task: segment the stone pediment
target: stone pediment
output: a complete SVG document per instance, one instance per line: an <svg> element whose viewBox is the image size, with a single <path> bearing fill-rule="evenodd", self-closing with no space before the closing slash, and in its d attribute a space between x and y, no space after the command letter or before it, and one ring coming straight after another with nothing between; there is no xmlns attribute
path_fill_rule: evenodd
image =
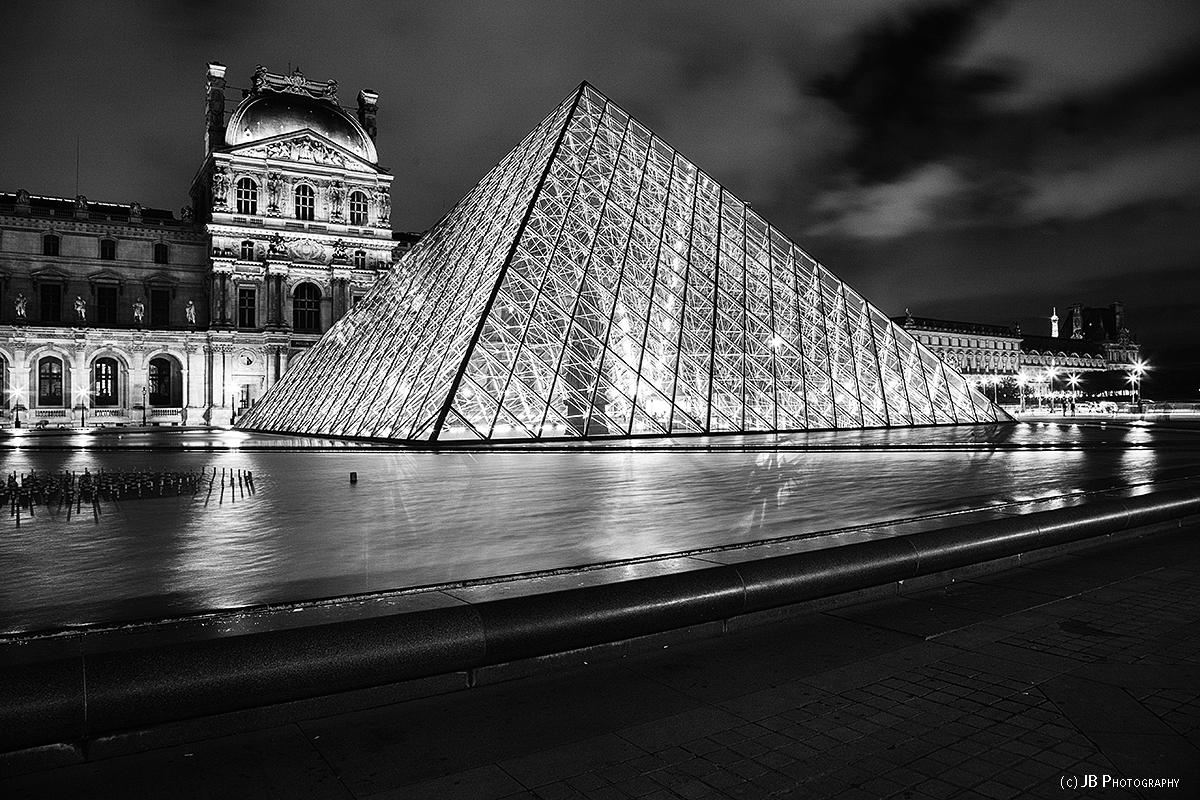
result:
<svg viewBox="0 0 1200 800"><path fill-rule="evenodd" d="M306 130L248 144L228 151L231 155L261 158L305 164L313 164L373 174L380 172L378 168L331 141L310 130Z"/></svg>

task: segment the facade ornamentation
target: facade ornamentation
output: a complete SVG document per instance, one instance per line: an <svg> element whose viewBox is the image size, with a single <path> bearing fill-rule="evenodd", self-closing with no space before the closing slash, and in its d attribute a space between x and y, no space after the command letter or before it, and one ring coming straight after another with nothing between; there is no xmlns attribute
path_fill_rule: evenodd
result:
<svg viewBox="0 0 1200 800"><path fill-rule="evenodd" d="M380 187L376 193L376 200L378 211L378 220L376 224L377 227L390 227L390 195L387 187Z"/></svg>
<svg viewBox="0 0 1200 800"><path fill-rule="evenodd" d="M281 212L279 203L283 180L283 176L277 172L269 172L267 175L267 183L268 203L267 214L270 216L280 216Z"/></svg>
<svg viewBox="0 0 1200 800"><path fill-rule="evenodd" d="M90 214L100 208L83 197L46 198L22 189L4 196L0 209L0 262L4 267L4 305L0 312L0 374L9 410L18 402L54 420L80 397L96 413L87 414L87 425L192 424L227 425L255 402L390 267L390 236L365 226L358 213L378 204L375 187L393 179L378 163L371 139L362 123L336 105L336 82L307 82L299 71L285 77L256 72L256 94L244 95L233 114L225 114L224 65L209 62L205 87L206 158L193 185L191 202L175 214L126 202L118 214ZM58 362L59 394L41 391L39 368L43 358ZM299 220L290 190L303 182L318 190L314 202ZM120 260L104 260L96 239L116 240ZM362 251L379 257L352 270L347 259ZM227 128L224 120L256 113L255 124ZM41 253L57 244L62 253L50 263ZM268 95L283 92L299 96L282 103ZM314 115L303 119L291 113L300 104ZM0 408L0 426L13 423L13 417ZM31 214L43 224L31 228ZM357 223L347 224L352 209Z"/></svg>
<svg viewBox="0 0 1200 800"><path fill-rule="evenodd" d="M214 171L212 181L213 203L214 210L224 210L229 207L228 202L229 194L232 184L229 174L223 166Z"/></svg>

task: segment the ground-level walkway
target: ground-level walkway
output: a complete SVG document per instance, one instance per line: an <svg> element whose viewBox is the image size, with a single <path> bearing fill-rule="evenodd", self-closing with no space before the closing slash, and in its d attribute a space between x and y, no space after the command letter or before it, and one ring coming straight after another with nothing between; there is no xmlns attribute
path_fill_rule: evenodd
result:
<svg viewBox="0 0 1200 800"><path fill-rule="evenodd" d="M815 613L704 639L656 643L653 650L602 650L561 661L557 669L462 691L0 780L0 796L7 798L89 797L96 798L450 798L849 798L1200 797L1200 527L1115 543L918 593Z"/></svg>

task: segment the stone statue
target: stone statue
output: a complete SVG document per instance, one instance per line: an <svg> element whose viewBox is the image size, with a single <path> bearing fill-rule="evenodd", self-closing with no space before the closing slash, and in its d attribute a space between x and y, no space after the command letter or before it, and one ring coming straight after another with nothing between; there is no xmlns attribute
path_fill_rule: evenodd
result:
<svg viewBox="0 0 1200 800"><path fill-rule="evenodd" d="M81 296L77 295L74 304L74 308L79 322L86 322L86 303Z"/></svg>
<svg viewBox="0 0 1200 800"><path fill-rule="evenodd" d="M192 326L196 325L196 318L195 305L193 300L189 299L185 307L185 315L188 324Z"/></svg>
<svg viewBox="0 0 1200 800"><path fill-rule="evenodd" d="M194 218L194 209L190 206L181 207L181 220L186 221L192 221Z"/></svg>
<svg viewBox="0 0 1200 800"><path fill-rule="evenodd" d="M143 300L139 297L132 305L135 321L139 326L144 322L145 306Z"/></svg>
<svg viewBox="0 0 1200 800"><path fill-rule="evenodd" d="M277 233L270 238L268 246L268 255L280 255L286 253L286 248L284 240L281 234Z"/></svg>
<svg viewBox="0 0 1200 800"><path fill-rule="evenodd" d="M26 189L17 189L16 202L18 204L26 205L30 204L31 195Z"/></svg>
<svg viewBox="0 0 1200 800"><path fill-rule="evenodd" d="M218 208L223 208L227 207L228 201L228 194L231 184L231 180L227 172L222 168L213 173L213 196L214 206Z"/></svg>
<svg viewBox="0 0 1200 800"><path fill-rule="evenodd" d="M377 191L378 214L379 226L386 226L390 224L390 196L386 187L382 187Z"/></svg>
<svg viewBox="0 0 1200 800"><path fill-rule="evenodd" d="M14 308L17 318L21 320L26 319L27 305L27 299L22 293L18 293L14 301Z"/></svg>
<svg viewBox="0 0 1200 800"><path fill-rule="evenodd" d="M343 240L339 239L334 242L332 260L346 260L348 257L348 250L347 246Z"/></svg>

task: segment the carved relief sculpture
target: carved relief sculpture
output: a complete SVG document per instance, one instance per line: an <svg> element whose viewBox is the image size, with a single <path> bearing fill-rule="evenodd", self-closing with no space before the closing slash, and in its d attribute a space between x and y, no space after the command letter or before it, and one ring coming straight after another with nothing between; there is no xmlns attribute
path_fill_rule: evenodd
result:
<svg viewBox="0 0 1200 800"><path fill-rule="evenodd" d="M333 252L332 259L335 261L344 261L348 259L348 249L346 244L342 239L337 239L333 246Z"/></svg>
<svg viewBox="0 0 1200 800"><path fill-rule="evenodd" d="M229 208L228 203L228 197L231 186L231 179L226 169L222 166L214 172L212 180L213 202L214 210L225 210Z"/></svg>
<svg viewBox="0 0 1200 800"><path fill-rule="evenodd" d="M332 181L328 191L329 198L330 218L332 222L340 222L343 218L343 207L346 191L341 181L336 180Z"/></svg>
<svg viewBox="0 0 1200 800"><path fill-rule="evenodd" d="M270 172L267 176L268 202L268 208L267 212L269 216L280 216L279 199L282 186L282 176L280 173Z"/></svg>
<svg viewBox="0 0 1200 800"><path fill-rule="evenodd" d="M387 187L382 187L377 190L376 197L378 208L378 220L375 227L390 227L390 196Z"/></svg>
<svg viewBox="0 0 1200 800"><path fill-rule="evenodd" d="M285 241L281 234L277 233L270 238L268 246L268 256L278 256L286 254L286 248Z"/></svg>

